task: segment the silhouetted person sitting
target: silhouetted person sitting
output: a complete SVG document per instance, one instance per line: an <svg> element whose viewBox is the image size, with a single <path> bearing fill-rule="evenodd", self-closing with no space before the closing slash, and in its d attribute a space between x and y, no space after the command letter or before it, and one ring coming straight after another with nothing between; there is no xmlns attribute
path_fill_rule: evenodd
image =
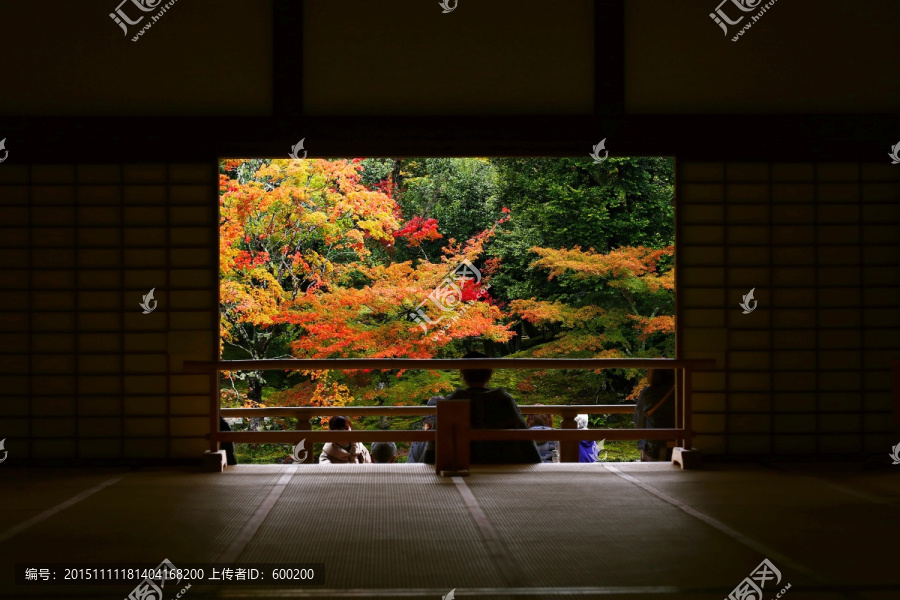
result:
<svg viewBox="0 0 900 600"><path fill-rule="evenodd" d="M527 426L513 398L502 388L488 390L487 386L493 373L492 369L461 369L461 376L468 389L459 389L448 395L447 400L470 398L470 420L472 429L527 429ZM521 441L470 441L470 460L472 464L522 464L543 462L533 439ZM434 442L428 442L423 462L431 464L435 462ZM462 358L488 358L485 354L478 352L470 352Z"/></svg>
<svg viewBox="0 0 900 600"><path fill-rule="evenodd" d="M395 442L372 442L370 451L373 463L392 463L394 460L397 453L397 448Z"/></svg>
<svg viewBox="0 0 900 600"><path fill-rule="evenodd" d="M556 441L547 441L543 442L535 442L543 462L559 462L559 443ZM552 414L532 414L526 419L526 423L530 429L547 430L552 430Z"/></svg>
<svg viewBox="0 0 900 600"><path fill-rule="evenodd" d="M319 457L319 463L347 464L348 463L371 463L372 461L370 454L364 444L355 441L345 445L329 442L324 445L323 450ZM345 416L338 416L330 418L328 425L330 430L335 431L350 431L351 427L349 418Z"/></svg>
<svg viewBox="0 0 900 600"><path fill-rule="evenodd" d="M414 442L411 444L407 459L407 463L420 463L424 462L424 458L427 442ZM423 419L423 430L428 431L434 429L435 415L426 415ZM434 396L427 401L427 406L435 406L439 400L444 400L444 396Z"/></svg>
<svg viewBox="0 0 900 600"><path fill-rule="evenodd" d="M635 411L635 428L675 428L675 422L675 374L673 369L648 369L648 376L649 385L642 390L637 401ZM672 451L667 445L665 440L647 440L641 439L638 444L643 461L670 460Z"/></svg>

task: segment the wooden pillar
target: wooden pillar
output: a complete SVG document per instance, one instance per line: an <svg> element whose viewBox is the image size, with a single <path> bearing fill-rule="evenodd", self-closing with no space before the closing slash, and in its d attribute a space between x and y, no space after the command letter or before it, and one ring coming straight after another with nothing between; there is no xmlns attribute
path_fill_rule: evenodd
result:
<svg viewBox="0 0 900 600"><path fill-rule="evenodd" d="M579 462L579 441L568 441L564 440L560 442L560 462ZM578 414L576 410L562 410L562 416L561 429L568 430L577 429L577 424L574 417Z"/></svg>
<svg viewBox="0 0 900 600"><path fill-rule="evenodd" d="M892 369L893 407L894 419L895 435L900 438L900 359L894 359L892 362Z"/></svg>
<svg viewBox="0 0 900 600"><path fill-rule="evenodd" d="M685 367L683 373L684 384L683 387L684 392L682 402L684 406L684 416L683 420L685 432L683 448L690 450L692 447L692 404L691 400L692 388L692 373L689 367Z"/></svg>
<svg viewBox="0 0 900 600"><path fill-rule="evenodd" d="M209 418L210 430L209 441L210 439L209 451L213 453L218 452L220 448L218 440L215 439L215 435L219 430L220 404L221 402L219 390L219 371L216 369L210 369L209 373L210 377L210 399Z"/></svg>
<svg viewBox="0 0 900 600"><path fill-rule="evenodd" d="M674 390L675 398L675 429L682 429L684 422L684 399L683 388L685 376L682 369L674 368L675 380ZM676 439L676 446L685 447L685 440L682 436Z"/></svg>
<svg viewBox="0 0 900 600"><path fill-rule="evenodd" d="M470 462L470 438L469 433L471 428L470 409L470 400L466 399L438 400L436 411L437 416L435 426L436 437L435 452L435 468L437 473L442 476L463 476L468 475Z"/></svg>

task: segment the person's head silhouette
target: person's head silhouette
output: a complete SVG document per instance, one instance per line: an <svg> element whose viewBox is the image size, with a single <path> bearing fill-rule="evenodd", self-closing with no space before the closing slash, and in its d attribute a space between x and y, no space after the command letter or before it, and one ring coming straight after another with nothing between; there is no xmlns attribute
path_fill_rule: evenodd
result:
<svg viewBox="0 0 900 600"><path fill-rule="evenodd" d="M463 380L468 388L485 388L492 377L493 369L461 369L460 372ZM466 359L473 358L490 358L481 352L473 351L466 354L462 357Z"/></svg>

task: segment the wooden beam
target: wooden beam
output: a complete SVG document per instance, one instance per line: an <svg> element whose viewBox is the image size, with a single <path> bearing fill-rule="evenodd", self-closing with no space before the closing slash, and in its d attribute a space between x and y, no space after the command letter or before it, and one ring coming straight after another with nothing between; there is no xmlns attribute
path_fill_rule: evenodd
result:
<svg viewBox="0 0 900 600"><path fill-rule="evenodd" d="M0 129L10 153L4 167L17 164L190 162L215 160L219 158L287 157L291 146L304 136L309 157L455 156L588 156L598 132L615 137L616 145L610 156L676 156L680 159L707 161L792 161L885 162L890 145L896 142L891 132L900 131L900 115L645 115L610 117L358 117L286 118L108 117L0 117Z"/></svg>
<svg viewBox="0 0 900 600"><path fill-rule="evenodd" d="M427 441L436 439L440 426L433 430L370 430L334 431L322 430L308 431L304 430L252 432L215 432L213 439L220 441L231 441L239 443L252 443L295 444L304 439L312 443L333 442L339 443L385 441ZM683 431L678 429L589 429L565 430L471 429L468 434L470 440L489 440L506 441L525 440L548 441L611 440L665 439L675 439L683 436Z"/></svg>
<svg viewBox="0 0 900 600"><path fill-rule="evenodd" d="M308 418L312 416L355 415L364 416L423 416L436 414L436 408L432 406L345 406L343 407L276 407L254 408L220 408L220 414L224 417L281 417ZM634 414L635 404L624 404L620 405L517 405L522 414L561 414L565 413L604 414Z"/></svg>
<svg viewBox="0 0 900 600"><path fill-rule="evenodd" d="M598 116L609 115L623 115L625 111L625 0L598 0L594 3L595 9L594 48L594 114Z"/></svg>
<svg viewBox="0 0 900 600"><path fill-rule="evenodd" d="M590 358L576 359L506 358L411 359L403 358L331 358L327 359L278 359L210 361L185 361L184 368L189 371L218 370L234 371L257 370L300 370L411 369L443 370L452 369L584 369L621 368L671 368L714 369L717 365L715 359L644 359Z"/></svg>
<svg viewBox="0 0 900 600"><path fill-rule="evenodd" d="M274 0L273 9L273 54L272 58L273 110L274 117L278 119L301 117L303 113L303 27L304 2L295 0ZM294 132L285 131L285 136L290 137ZM272 156L280 156L287 153L287 149L280 154Z"/></svg>
<svg viewBox="0 0 900 600"><path fill-rule="evenodd" d="M895 435L900 439L900 359L892 359L892 386L894 423Z"/></svg>

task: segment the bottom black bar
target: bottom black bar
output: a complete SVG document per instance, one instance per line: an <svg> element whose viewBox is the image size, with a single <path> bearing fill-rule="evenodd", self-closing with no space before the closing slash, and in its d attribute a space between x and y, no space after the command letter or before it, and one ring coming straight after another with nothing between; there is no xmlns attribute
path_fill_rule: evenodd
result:
<svg viewBox="0 0 900 600"><path fill-rule="evenodd" d="M30 586L57 585L135 585L146 582L159 587L181 585L185 583L200 585L208 584L225 585L324 585L325 563L254 563L238 564L216 563L183 563L177 566L167 559L159 563L28 563L15 565L15 580L17 585Z"/></svg>

